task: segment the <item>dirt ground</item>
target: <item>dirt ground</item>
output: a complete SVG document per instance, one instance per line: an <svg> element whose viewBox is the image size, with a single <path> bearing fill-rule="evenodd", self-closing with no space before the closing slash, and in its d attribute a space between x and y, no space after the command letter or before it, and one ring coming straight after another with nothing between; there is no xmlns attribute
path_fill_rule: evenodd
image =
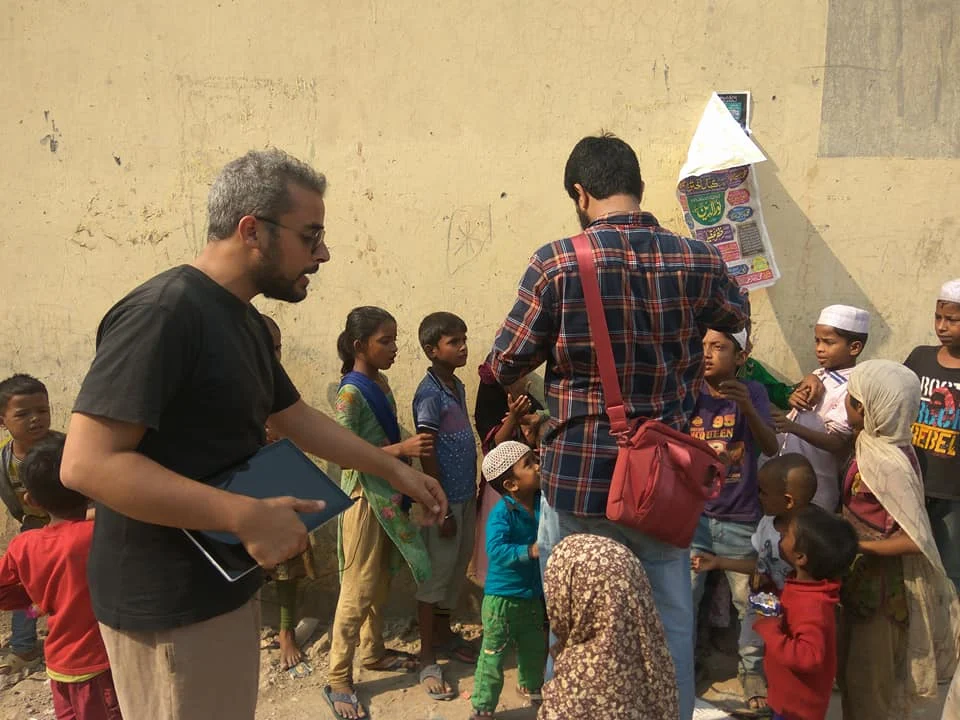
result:
<svg viewBox="0 0 960 720"><path fill-rule="evenodd" d="M264 629L257 720L314 720L333 717L323 696L329 644L325 627L321 625L305 645L305 652L314 669L313 675L303 679L294 679L278 671L279 651L270 645L276 634L269 628ZM356 676L359 697L367 704L372 718L395 720L468 720L471 710L469 700L462 697L449 702L433 702L418 688L415 674L402 675L370 672L357 667ZM0 719L5 720L40 720L54 717L48 684L44 672L37 672L13 686L0 690ZM719 707L733 711L742 705L736 674L737 655L725 647L716 647L706 659L710 679L699 690L702 697ZM508 666L506 682L497 717L503 720L535 720L535 710L516 692L517 676L515 665L511 662ZM418 640L412 619L397 619L388 623L387 642L390 647L410 652L418 652ZM448 680L462 693L469 693L473 685L472 667L449 661L443 667ZM914 720L940 720L942 699L914 715ZM467 638L479 636L480 627L466 623L459 628ZM827 720L840 720L839 696L835 696ZM3 613L0 635L4 637L9 633L9 614Z"/></svg>

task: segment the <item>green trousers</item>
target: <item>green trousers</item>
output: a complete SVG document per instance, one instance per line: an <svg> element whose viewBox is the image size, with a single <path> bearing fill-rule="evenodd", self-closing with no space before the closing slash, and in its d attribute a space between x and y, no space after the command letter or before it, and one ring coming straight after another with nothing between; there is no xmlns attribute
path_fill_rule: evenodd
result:
<svg viewBox="0 0 960 720"><path fill-rule="evenodd" d="M483 642L476 668L472 703L475 711L492 712L496 709L504 683L503 667L505 654L512 645L516 647L520 688L537 693L542 687L547 656L547 644L545 630L545 607L542 599L522 599L485 595L482 604Z"/></svg>

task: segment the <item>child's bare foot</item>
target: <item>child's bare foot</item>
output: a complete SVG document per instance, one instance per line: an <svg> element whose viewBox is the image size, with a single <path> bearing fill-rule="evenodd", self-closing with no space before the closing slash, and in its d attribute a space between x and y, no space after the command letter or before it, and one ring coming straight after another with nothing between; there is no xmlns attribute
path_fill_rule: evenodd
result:
<svg viewBox="0 0 960 720"><path fill-rule="evenodd" d="M333 687L329 686L325 687L324 692L328 702L338 718L344 718L350 720L354 720L367 717L367 713L359 701L352 686L347 685L345 686Z"/></svg>
<svg viewBox="0 0 960 720"><path fill-rule="evenodd" d="M296 642L294 630L279 630L278 639L280 647L280 664L281 670L287 671L299 664L303 659L302 653Z"/></svg>

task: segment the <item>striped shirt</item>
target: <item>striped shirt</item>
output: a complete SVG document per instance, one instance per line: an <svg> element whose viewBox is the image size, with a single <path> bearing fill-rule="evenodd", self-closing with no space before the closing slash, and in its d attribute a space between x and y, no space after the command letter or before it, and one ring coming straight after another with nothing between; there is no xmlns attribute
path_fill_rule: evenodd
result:
<svg viewBox="0 0 960 720"><path fill-rule="evenodd" d="M585 231L593 247L599 282L627 415L632 418L650 417L686 432L702 379L702 337L707 327L730 332L742 329L747 319L746 300L728 274L719 253L707 243L680 237L662 228L650 213L608 215L593 222ZM520 283L516 303L496 335L491 366L500 384L509 384L546 361L545 386L552 424L541 449L541 480L546 499L553 508L588 517L604 515L617 452L616 440L610 435L572 237L543 246L534 255Z"/></svg>

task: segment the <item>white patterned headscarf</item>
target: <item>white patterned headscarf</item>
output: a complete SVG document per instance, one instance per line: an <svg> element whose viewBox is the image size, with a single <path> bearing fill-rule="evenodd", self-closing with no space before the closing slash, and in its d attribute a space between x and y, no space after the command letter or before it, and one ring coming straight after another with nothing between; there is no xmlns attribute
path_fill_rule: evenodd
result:
<svg viewBox="0 0 960 720"><path fill-rule="evenodd" d="M937 697L937 680L944 681L950 678L957 666L960 629L960 606L952 583L946 576L933 536L925 505L923 485L911 442L913 424L919 411L921 387L917 375L902 365L888 360L871 360L859 364L851 373L848 383L848 395L863 405L864 425L856 440L856 458L861 479L900 527L914 542L923 553L902 556L909 617L907 658L909 666L905 689L910 696L923 698Z"/></svg>

